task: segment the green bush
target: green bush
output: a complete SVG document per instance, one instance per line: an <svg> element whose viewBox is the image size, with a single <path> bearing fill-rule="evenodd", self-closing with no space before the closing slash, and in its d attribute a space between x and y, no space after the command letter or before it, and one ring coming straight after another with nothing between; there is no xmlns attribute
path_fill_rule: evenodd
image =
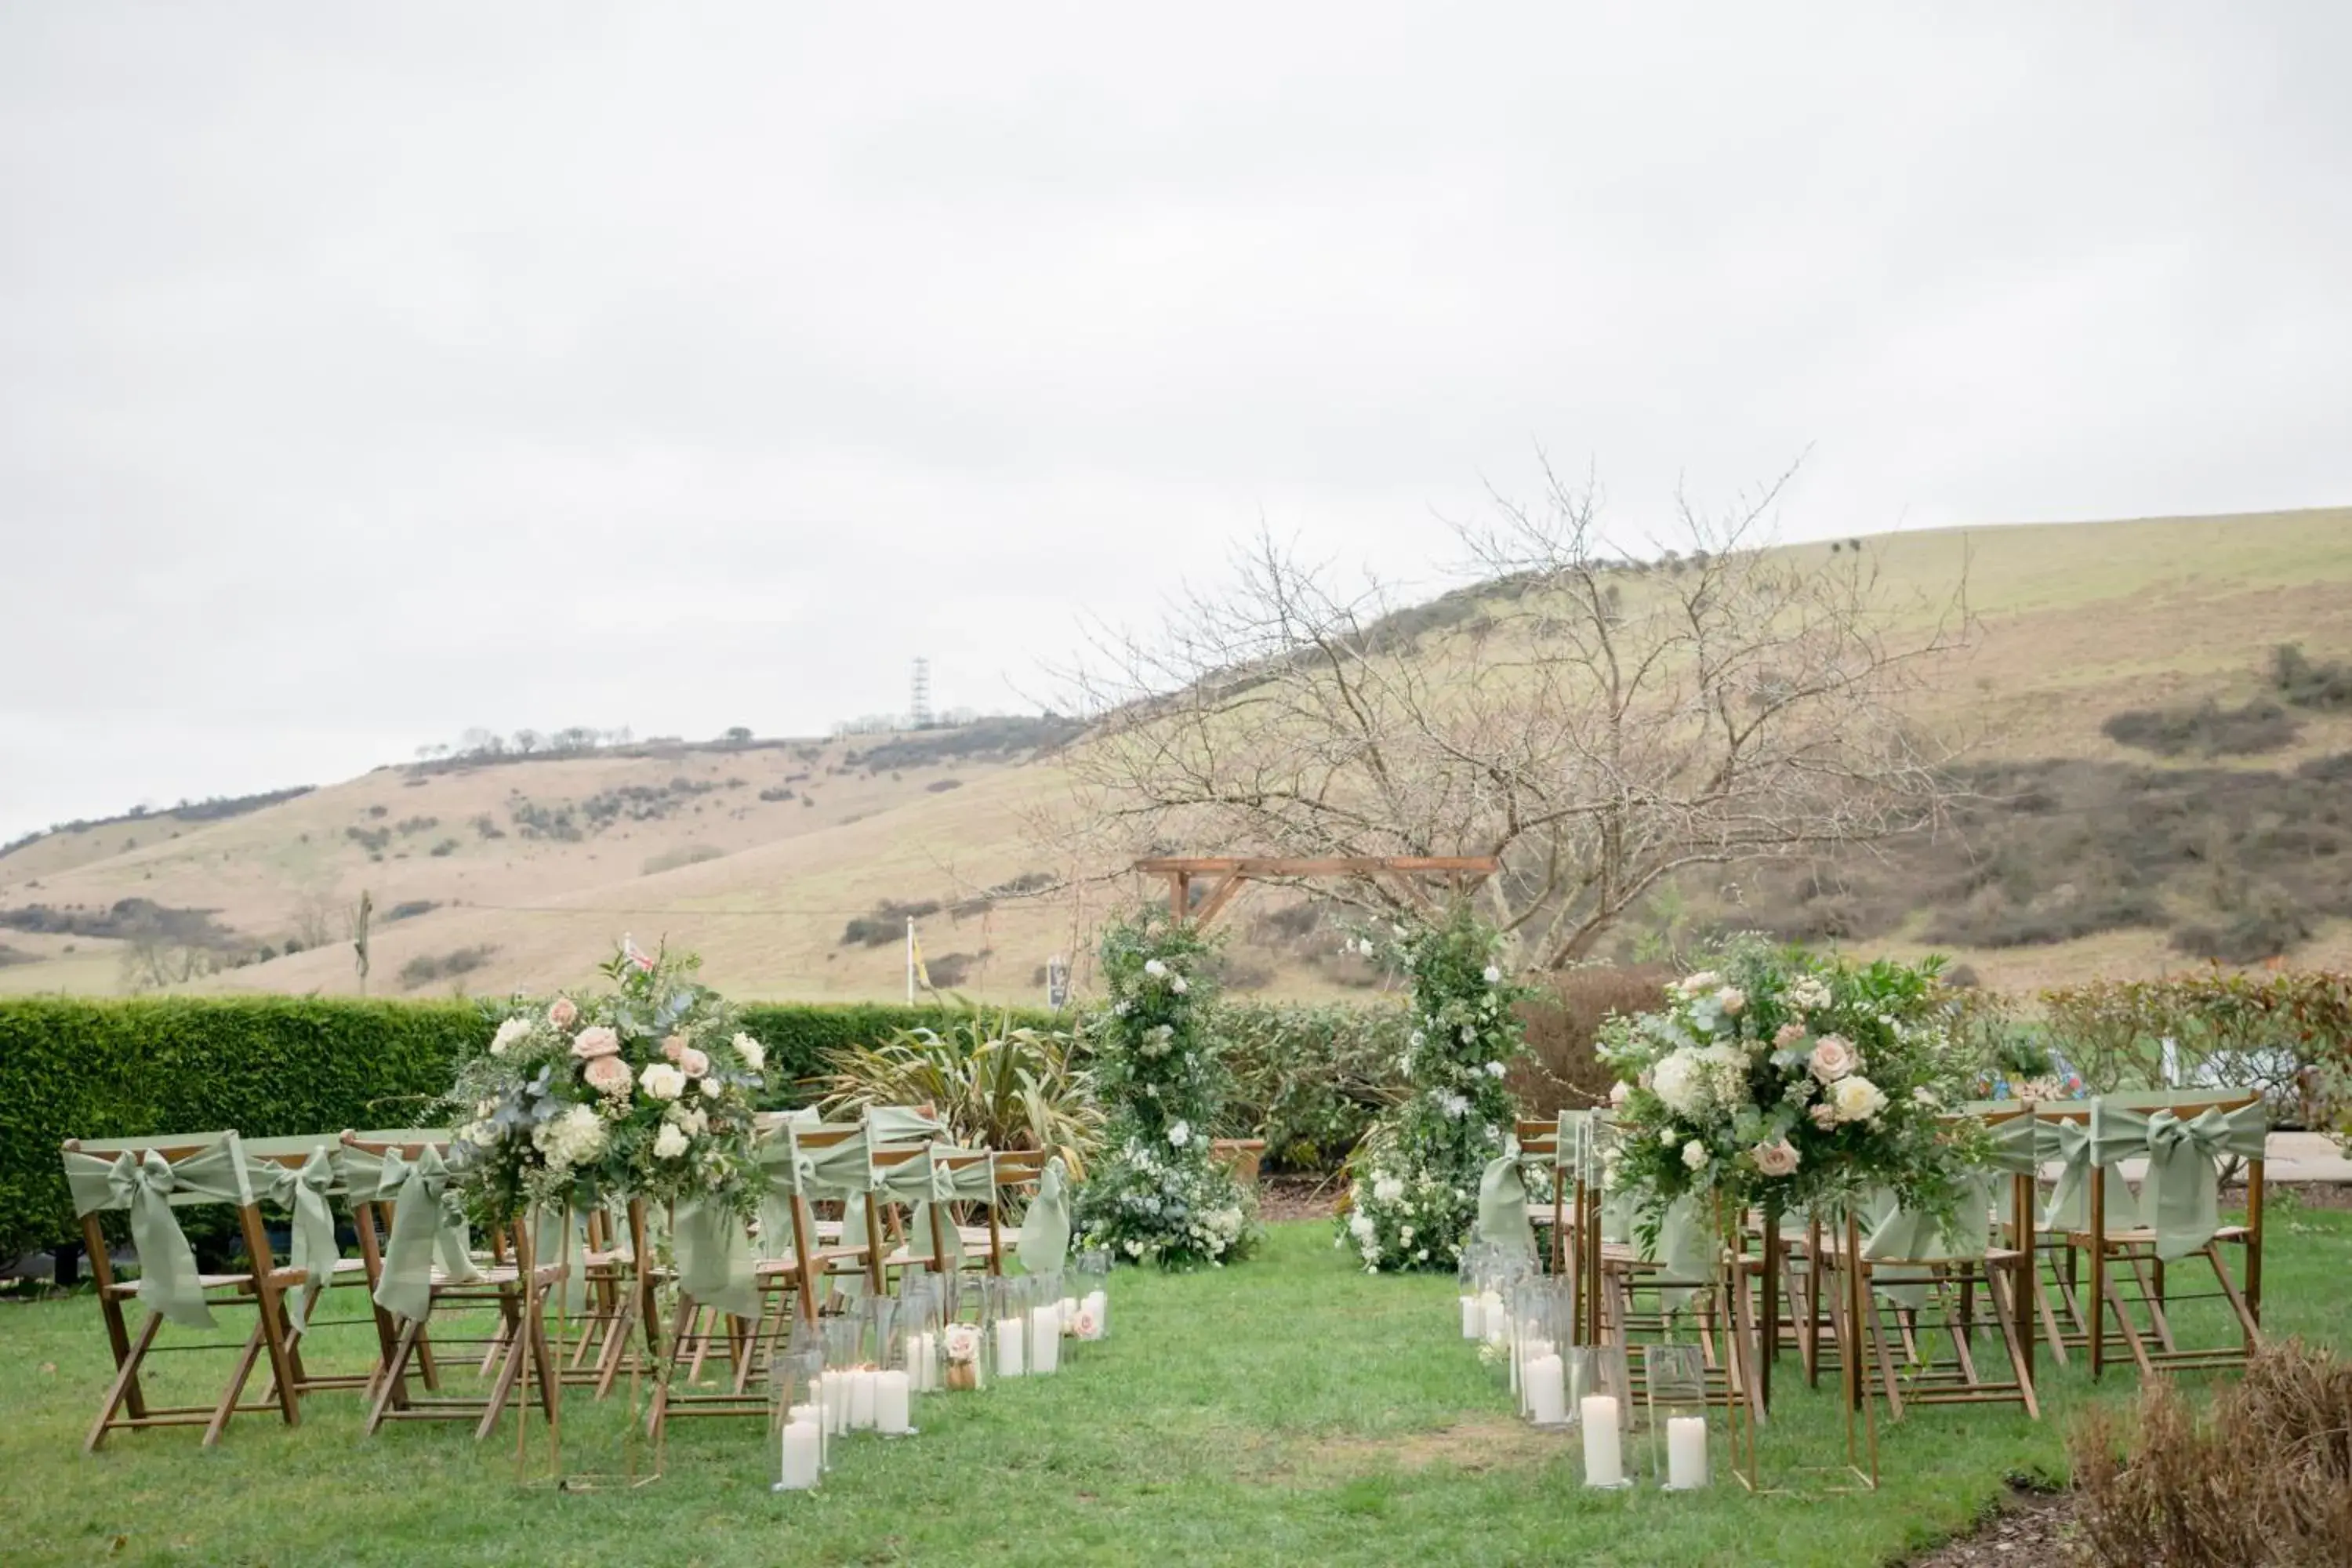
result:
<svg viewBox="0 0 2352 1568"><path fill-rule="evenodd" d="M495 1006L471 1002L262 996L226 998L102 999L0 998L0 1258L50 1245L78 1234L58 1157L63 1140L233 1129L250 1136L296 1135L368 1126L412 1125L450 1085L460 1053L487 1040ZM956 1007L867 1005L748 1004L738 1009L744 1026L767 1047L772 1107L805 1103L803 1081L824 1070L832 1050L873 1043L916 1026L945 1027L964 1015ZM1051 1026L1051 1014L1014 1011L1013 1026Z"/></svg>
<svg viewBox="0 0 2352 1568"><path fill-rule="evenodd" d="M1218 1131L1223 1135L1265 1138L1266 1165L1296 1171L1338 1170L1379 1112L1402 1096L1403 1080L1400 1064L1412 1026L1402 1005L1358 1005L1227 1002L1216 1011L1212 1025L1234 1082Z"/></svg>

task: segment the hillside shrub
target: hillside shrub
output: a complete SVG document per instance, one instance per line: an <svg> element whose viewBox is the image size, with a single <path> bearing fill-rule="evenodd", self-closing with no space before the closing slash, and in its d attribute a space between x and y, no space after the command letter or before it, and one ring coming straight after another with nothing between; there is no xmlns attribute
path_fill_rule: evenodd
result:
<svg viewBox="0 0 2352 1568"><path fill-rule="evenodd" d="M482 943L457 948L440 954L420 954L404 963L398 973L399 983L404 989L413 990L443 979L456 980L484 967L496 953L497 949L494 944Z"/></svg>
<svg viewBox="0 0 2352 1568"><path fill-rule="evenodd" d="M1234 1085L1216 1130L1223 1136L1264 1138L1265 1166L1298 1172L1328 1172L1339 1168L1380 1112L1402 1099L1407 1089L1401 1064L1412 1028L1410 1012L1400 1004L1363 1005L1243 1002L1222 1005L1213 1023Z"/></svg>
<svg viewBox="0 0 2352 1568"><path fill-rule="evenodd" d="M2207 758L2255 754L2281 750L2295 742L2302 727L2276 700L2257 697L2236 708L2225 709L2210 698L2198 705L2119 711L2104 721L2103 732L2119 743L2168 757L2194 753Z"/></svg>
<svg viewBox="0 0 2352 1568"><path fill-rule="evenodd" d="M78 1235L58 1157L62 1140L233 1129L256 1137L412 1124L449 1087L461 1047L489 1034L495 1014L478 1002L255 996L160 999L0 998L0 1257L13 1257ZM738 1009L739 1022L767 1047L770 1109L805 1105L815 1093L806 1081L825 1069L830 1056L919 1026L946 1029L967 1015L954 1006L747 1003ZM1003 1015L1013 1027L1053 1028L1053 1014L1018 1008Z"/></svg>
<svg viewBox="0 0 2352 1568"><path fill-rule="evenodd" d="M2315 710L2352 710L2352 661L2338 659L2314 661L2305 655L2299 643L2281 644L2273 649L2271 674L2273 685L2290 705Z"/></svg>
<svg viewBox="0 0 2352 1568"><path fill-rule="evenodd" d="M2278 1124L2352 1130L2352 973L2284 970L2251 975L2216 971L2142 981L2100 981L2040 994L2052 1043L2066 1056L2094 1091L2165 1088L2165 1041L2171 1040L2176 1076L2185 1087L2249 1087L2263 1089Z"/></svg>
<svg viewBox="0 0 2352 1568"><path fill-rule="evenodd" d="M1601 1025L1613 1014L1632 1017L1659 1008L1672 971L1656 965L1596 965L1565 971L1536 982L1516 1010L1523 1026L1527 1055L1514 1065L1506 1081L1524 1117L1550 1120L1562 1109L1581 1109L1605 1102L1616 1073L1600 1059L1596 1048Z"/></svg>

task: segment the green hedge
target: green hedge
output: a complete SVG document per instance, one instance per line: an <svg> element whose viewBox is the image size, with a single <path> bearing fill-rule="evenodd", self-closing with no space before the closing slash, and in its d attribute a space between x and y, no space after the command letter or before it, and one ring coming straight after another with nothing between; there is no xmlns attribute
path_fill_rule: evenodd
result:
<svg viewBox="0 0 2352 1568"><path fill-rule="evenodd" d="M208 999L0 999L0 1261L77 1236L58 1154L64 1139L235 1130L250 1136L296 1135L356 1127L415 1124L451 1080L453 1065L467 1045L487 1038L496 1009L467 1002L400 1002L307 997ZM745 1026L768 1049L776 1104L797 1103L792 1082L818 1070L830 1049L957 1016L943 1007L754 1004L740 1008ZM1015 1022L1045 1023L1046 1016L1019 1015Z"/></svg>

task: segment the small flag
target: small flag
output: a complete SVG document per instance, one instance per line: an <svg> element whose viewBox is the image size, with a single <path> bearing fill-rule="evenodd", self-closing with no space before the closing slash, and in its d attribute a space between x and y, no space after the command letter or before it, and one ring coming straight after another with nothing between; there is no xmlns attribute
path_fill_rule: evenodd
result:
<svg viewBox="0 0 2352 1568"><path fill-rule="evenodd" d="M909 926L909 950L913 972L920 987L925 990L934 990L922 952L919 938Z"/></svg>

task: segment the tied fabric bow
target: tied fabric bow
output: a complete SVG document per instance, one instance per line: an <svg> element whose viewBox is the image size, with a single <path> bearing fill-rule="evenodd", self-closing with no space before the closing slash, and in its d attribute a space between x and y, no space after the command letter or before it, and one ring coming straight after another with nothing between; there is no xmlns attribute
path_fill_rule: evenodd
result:
<svg viewBox="0 0 2352 1568"><path fill-rule="evenodd" d="M1016 1243L1016 1257L1024 1273L1057 1274L1067 1253L1071 1226L1066 1187L1066 1167L1061 1156L1053 1157L1040 1174L1038 1194L1023 1218Z"/></svg>
<svg viewBox="0 0 2352 1568"><path fill-rule="evenodd" d="M1534 1254L1533 1228L1526 1213L1526 1187L1519 1172L1520 1147L1516 1138L1507 1139L1502 1154L1487 1163L1481 1175L1475 1235L1480 1241L1524 1258Z"/></svg>
<svg viewBox="0 0 2352 1568"><path fill-rule="evenodd" d="M2185 1121L2169 1110L2157 1110L2148 1120L2147 1131L2148 1166L2141 1198L2142 1223L2155 1232L2157 1257L2168 1262L2201 1251L2219 1230L2219 1161L2224 1158L2262 1159L2267 1131L2264 1107L2257 1101L2229 1111L2215 1106Z"/></svg>
<svg viewBox="0 0 2352 1568"><path fill-rule="evenodd" d="M394 1149L383 1155L376 1196L394 1198L394 1213L381 1280L373 1297L378 1305L404 1319L421 1321L428 1313L435 1254L439 1253L445 1273L452 1281L467 1282L480 1278L470 1258L469 1240L461 1217L453 1215L449 1207L448 1173L438 1150L427 1145L412 1163Z"/></svg>
<svg viewBox="0 0 2352 1568"><path fill-rule="evenodd" d="M326 1196L334 1184L335 1170L329 1149L323 1147L314 1150L300 1167L269 1166L268 1195L292 1213L290 1266L307 1276L303 1286L287 1295L287 1316L297 1333L306 1327L307 1313L320 1293L331 1284L339 1251L334 1221Z"/></svg>
<svg viewBox="0 0 2352 1568"><path fill-rule="evenodd" d="M215 1326L193 1250L171 1209L169 1196L179 1185L170 1163L151 1149L142 1156L124 1150L111 1164L105 1178L112 1198L107 1206L128 1210L130 1227L141 1268L137 1295L152 1311L183 1327L209 1329Z"/></svg>
<svg viewBox="0 0 2352 1568"><path fill-rule="evenodd" d="M2044 1229L2078 1232L2089 1228L2090 1173L2095 1165L2105 1190L2105 1212L2110 1227L2120 1226L2132 1210L2132 1196L2116 1164L2145 1135L2118 1126L2112 1110L2095 1103L2091 1121L2043 1123L2043 1130L2049 1136L2044 1152L2053 1153L2062 1163L2061 1173L2041 1222Z"/></svg>

